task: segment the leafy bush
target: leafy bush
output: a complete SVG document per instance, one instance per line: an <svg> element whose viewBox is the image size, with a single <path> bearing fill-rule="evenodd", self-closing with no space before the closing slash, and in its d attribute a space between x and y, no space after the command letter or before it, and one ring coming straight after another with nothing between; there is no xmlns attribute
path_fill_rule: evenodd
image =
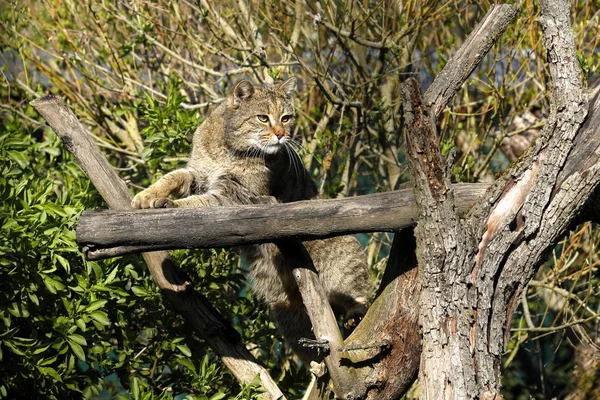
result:
<svg viewBox="0 0 600 400"><path fill-rule="evenodd" d="M205 343L197 340L179 317L165 303L139 256L99 262L85 262L75 242L75 225L81 210L105 207L88 180L50 129L25 127L16 116L5 121L0 130L0 179L2 235L0 239L0 315L2 322L0 341L0 394L4 397L29 397L66 398L78 393L87 398L106 395L128 398L128 391L136 398L170 398L177 394L187 394L199 398L215 399L235 396L236 383ZM278 349L273 326L248 292L243 276L238 270L236 257L229 251L212 250L188 252L178 251L173 255L194 282L221 311L231 318L244 337L262 349ZM185 135L197 124L195 112L179 113L179 98L175 95L170 107L160 108L150 99L139 104L146 126L142 131L154 144L152 151L144 154L149 168L140 168L139 180L147 180L146 171L154 172L166 169L163 155L189 147ZM261 353L262 359L278 370L283 353L274 350L271 354ZM261 391L251 385L240 392L240 398L250 398ZM286 373L300 373L296 367ZM179 84L173 79L173 90Z"/></svg>

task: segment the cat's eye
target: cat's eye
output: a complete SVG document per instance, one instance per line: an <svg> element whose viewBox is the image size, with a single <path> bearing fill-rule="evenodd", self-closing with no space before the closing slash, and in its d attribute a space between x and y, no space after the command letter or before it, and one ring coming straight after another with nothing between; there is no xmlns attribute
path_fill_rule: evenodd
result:
<svg viewBox="0 0 600 400"><path fill-rule="evenodd" d="M284 123L286 123L290 121L292 117L291 115L283 115L281 118L281 122Z"/></svg>
<svg viewBox="0 0 600 400"><path fill-rule="evenodd" d="M257 115L257 118L260 122L265 123L269 122L269 119L267 115Z"/></svg>

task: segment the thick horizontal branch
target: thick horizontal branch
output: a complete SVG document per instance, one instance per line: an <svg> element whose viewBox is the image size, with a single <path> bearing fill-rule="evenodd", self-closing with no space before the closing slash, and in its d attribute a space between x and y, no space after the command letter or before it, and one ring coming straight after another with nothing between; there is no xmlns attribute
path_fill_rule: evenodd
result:
<svg viewBox="0 0 600 400"><path fill-rule="evenodd" d="M183 248L201 248L224 247L268 242L288 238L308 240L361 232L394 231L413 226L418 216L412 188L402 190L334 200L315 200L273 205L253 205L230 207L176 209L85 211L80 218L77 228L77 240L87 259L94 260L139 252ZM487 189L488 184L457 184L453 187L460 213L464 213Z"/></svg>

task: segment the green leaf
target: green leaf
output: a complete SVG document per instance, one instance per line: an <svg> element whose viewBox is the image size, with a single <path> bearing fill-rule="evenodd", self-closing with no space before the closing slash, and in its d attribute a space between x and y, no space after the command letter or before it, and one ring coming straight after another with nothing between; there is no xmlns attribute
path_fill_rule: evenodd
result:
<svg viewBox="0 0 600 400"><path fill-rule="evenodd" d="M185 345L177 345L176 347L187 357L191 357L192 354L190 349Z"/></svg>
<svg viewBox="0 0 600 400"><path fill-rule="evenodd" d="M59 382L63 382L61 377L54 368L37 366L37 368L42 374L46 376L50 376Z"/></svg>
<svg viewBox="0 0 600 400"><path fill-rule="evenodd" d="M147 291L143 288L139 286L132 286L131 289L134 294L140 297L145 297L149 295Z"/></svg>
<svg viewBox="0 0 600 400"><path fill-rule="evenodd" d="M133 396L135 400L137 400L140 398L140 394L139 381L137 377L132 377L130 381L130 384Z"/></svg>
<svg viewBox="0 0 600 400"><path fill-rule="evenodd" d="M66 217L67 215L63 208L51 202L47 202L41 206L46 210L50 212L49 213L63 217Z"/></svg>
<svg viewBox="0 0 600 400"><path fill-rule="evenodd" d="M37 363L39 366L43 366L48 365L55 363L58 358L58 356L54 356L52 357L47 359L43 359L41 360Z"/></svg>
<svg viewBox="0 0 600 400"><path fill-rule="evenodd" d="M178 362L186 368L193 372L195 374L196 374L196 370L195 366L191 360L187 358L180 358L179 357Z"/></svg>
<svg viewBox="0 0 600 400"><path fill-rule="evenodd" d="M39 300L37 295L36 294L32 292L28 292L28 296L32 302L33 303L37 306L39 306Z"/></svg>
<svg viewBox="0 0 600 400"><path fill-rule="evenodd" d="M119 268L117 267L115 267L109 274L106 278L104 282L104 285L108 285L113 282L117 274Z"/></svg>
<svg viewBox="0 0 600 400"><path fill-rule="evenodd" d="M56 289L54 285L54 282L48 275L44 274L40 274L47 289L50 293L55 294L56 294Z"/></svg>
<svg viewBox="0 0 600 400"><path fill-rule="evenodd" d="M70 265L69 261L62 256L58 254L55 253L53 256L59 263L67 273L70 273Z"/></svg>
<svg viewBox="0 0 600 400"><path fill-rule="evenodd" d="M82 336L78 334L72 334L67 336L69 340L73 341L81 345L87 345L86 339Z"/></svg>
<svg viewBox="0 0 600 400"><path fill-rule="evenodd" d="M77 357L79 359L82 361L85 361L85 354L81 346L77 343L69 340L68 343L73 352Z"/></svg>
<svg viewBox="0 0 600 400"><path fill-rule="evenodd" d="M37 348L33 353L35 355L45 352L51 345L50 344L45 346Z"/></svg>
<svg viewBox="0 0 600 400"><path fill-rule="evenodd" d="M17 354L15 355L25 356L25 353L20 350L10 341L2 341L3 344L11 349L13 353Z"/></svg>
<svg viewBox="0 0 600 400"><path fill-rule="evenodd" d="M80 318L75 321L76 325L78 326L81 331L85 332L86 330L86 326L85 321L81 318Z"/></svg>
<svg viewBox="0 0 600 400"><path fill-rule="evenodd" d="M88 315L94 320L102 325L106 326L110 325L110 321L106 313L101 311L95 311Z"/></svg>
<svg viewBox="0 0 600 400"><path fill-rule="evenodd" d="M225 398L227 396L226 394L222 392L219 392L211 396L209 400L219 400Z"/></svg>
<svg viewBox="0 0 600 400"><path fill-rule="evenodd" d="M40 273L40 277L41 275L46 287L52 294L56 294L58 292L56 291L61 291L65 289L65 285L61 282L57 280L52 278L48 275L43 273Z"/></svg>
<svg viewBox="0 0 600 400"><path fill-rule="evenodd" d="M12 159L17 162L22 169L26 169L29 165L29 158L25 152L20 152L13 150L8 150L7 153L11 159Z"/></svg>
<svg viewBox="0 0 600 400"><path fill-rule="evenodd" d="M104 307L107 302L107 300L103 299L102 300L98 300L93 302L89 305L86 307L85 311L90 312L97 310Z"/></svg>

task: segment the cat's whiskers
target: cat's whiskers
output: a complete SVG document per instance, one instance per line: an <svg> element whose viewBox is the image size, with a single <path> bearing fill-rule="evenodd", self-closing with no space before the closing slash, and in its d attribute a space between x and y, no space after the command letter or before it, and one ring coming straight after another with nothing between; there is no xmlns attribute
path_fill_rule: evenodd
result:
<svg viewBox="0 0 600 400"><path fill-rule="evenodd" d="M299 155L302 153L306 153L306 149L302 146L302 144L297 141L297 140L289 138L286 143L290 146L291 146L294 151Z"/></svg>
<svg viewBox="0 0 600 400"><path fill-rule="evenodd" d="M291 166L293 167L295 175L299 178L302 174L302 164L301 160L299 156L291 145L288 145L289 141L283 144L289 156Z"/></svg>
<svg viewBox="0 0 600 400"><path fill-rule="evenodd" d="M265 153L262 147L263 145L259 141L258 145L259 145L258 149L257 147L253 147L251 156L254 158L259 159L264 165L265 161Z"/></svg>

